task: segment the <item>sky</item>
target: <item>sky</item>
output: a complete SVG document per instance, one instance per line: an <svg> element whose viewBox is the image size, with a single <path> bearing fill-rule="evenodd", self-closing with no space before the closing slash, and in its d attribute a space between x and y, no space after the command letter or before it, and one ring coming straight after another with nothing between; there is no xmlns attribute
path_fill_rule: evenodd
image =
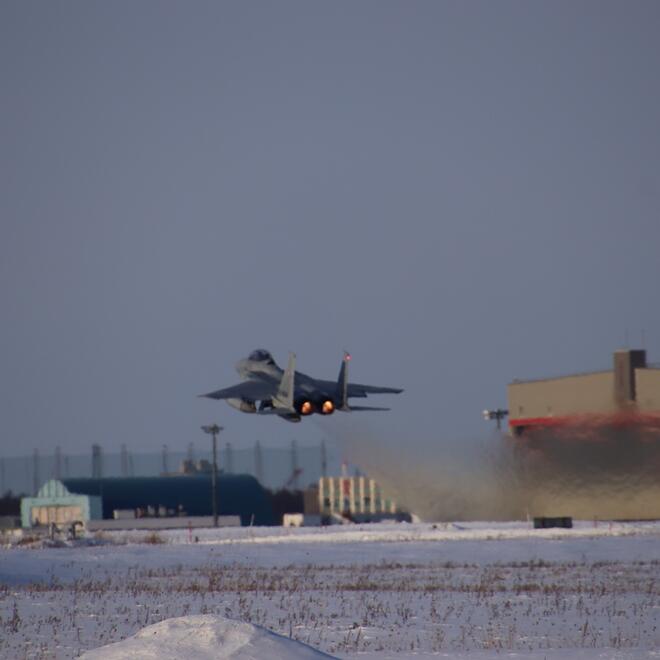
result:
<svg viewBox="0 0 660 660"><path fill-rule="evenodd" d="M505 404L510 380L609 368L615 348L645 346L651 361L660 362L660 76L660 5L656 2L304 2L32 2L5 0L0 10L0 457L54 451L85 453L95 441L110 453L125 444L137 451L206 443L199 426L217 420L234 446L310 444L355 430L429 448L489 433L480 411ZM282 365L294 350L300 371L323 378L335 378L344 348L352 352L351 376L357 382L406 388L402 395L369 399L376 405L392 405L392 412L305 420L299 425L247 415L196 395L236 383L235 362L255 348L268 348Z"/></svg>

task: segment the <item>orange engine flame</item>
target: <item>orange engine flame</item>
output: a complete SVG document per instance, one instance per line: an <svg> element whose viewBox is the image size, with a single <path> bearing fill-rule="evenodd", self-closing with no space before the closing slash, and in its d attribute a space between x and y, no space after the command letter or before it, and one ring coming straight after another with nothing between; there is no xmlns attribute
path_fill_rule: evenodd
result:
<svg viewBox="0 0 660 660"><path fill-rule="evenodd" d="M308 415L312 413L313 411L313 406L311 402L309 401L304 401L301 405L300 412L304 415Z"/></svg>
<svg viewBox="0 0 660 660"><path fill-rule="evenodd" d="M322 414L331 414L334 412L335 408L334 404L332 400L325 400L322 405Z"/></svg>

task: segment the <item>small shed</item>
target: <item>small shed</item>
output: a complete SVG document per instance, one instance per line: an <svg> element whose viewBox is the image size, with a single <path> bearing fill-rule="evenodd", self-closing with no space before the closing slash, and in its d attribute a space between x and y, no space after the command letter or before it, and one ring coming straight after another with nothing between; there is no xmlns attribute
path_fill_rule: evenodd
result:
<svg viewBox="0 0 660 660"><path fill-rule="evenodd" d="M102 519L102 498L96 495L84 494L69 490L61 480L50 480L43 485L35 497L26 497L21 499L21 527L26 528L38 525L47 525L53 523L60 525L80 521Z"/></svg>

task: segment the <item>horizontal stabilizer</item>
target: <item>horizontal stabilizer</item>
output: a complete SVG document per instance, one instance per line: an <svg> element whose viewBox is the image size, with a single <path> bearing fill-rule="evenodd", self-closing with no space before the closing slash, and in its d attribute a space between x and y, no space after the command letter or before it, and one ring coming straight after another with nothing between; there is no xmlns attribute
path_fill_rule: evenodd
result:
<svg viewBox="0 0 660 660"><path fill-rule="evenodd" d="M404 391L403 389L399 388L383 387L357 384L353 383L348 385L348 397L366 396L368 394L372 394L387 393L398 394Z"/></svg>
<svg viewBox="0 0 660 660"><path fill-rule="evenodd" d="M361 411L388 411L392 408L384 407L360 406L352 406L352 405L346 409L344 409L348 412Z"/></svg>

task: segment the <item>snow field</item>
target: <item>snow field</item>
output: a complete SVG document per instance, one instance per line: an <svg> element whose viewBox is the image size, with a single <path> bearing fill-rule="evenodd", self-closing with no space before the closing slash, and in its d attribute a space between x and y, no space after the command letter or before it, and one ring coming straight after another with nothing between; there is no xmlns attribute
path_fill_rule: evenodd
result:
<svg viewBox="0 0 660 660"><path fill-rule="evenodd" d="M420 534L442 532L429 526L410 526L410 540L365 540L365 529L341 530L341 537L325 536L327 543L303 541L311 532L278 534L278 542L269 542L274 530L248 531L207 530L199 543L188 544L181 535L164 536L168 543L115 545L116 538L98 546L51 549L7 549L0 551L0 658L72 658L84 651L127 638L145 627L177 616L216 615L256 624L334 655L400 658L438 652L477 658L491 655L526 657L653 657L660 644L660 539L657 526L604 527L596 537L580 531L550 535L550 530L527 530L526 536L506 537L508 526L493 523L461 531L474 531L470 538L419 540ZM385 526L372 531L387 534Z"/></svg>

